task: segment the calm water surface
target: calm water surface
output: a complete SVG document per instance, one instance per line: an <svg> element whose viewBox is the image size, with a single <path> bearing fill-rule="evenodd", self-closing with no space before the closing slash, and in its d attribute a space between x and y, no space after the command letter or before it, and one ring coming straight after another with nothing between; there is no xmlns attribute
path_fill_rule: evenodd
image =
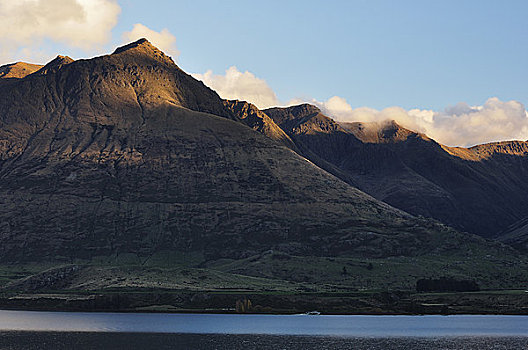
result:
<svg viewBox="0 0 528 350"><path fill-rule="evenodd" d="M27 311L0 311L0 349L188 349L429 349L528 349L528 316L349 316L261 315L166 314L33 312Z"/></svg>

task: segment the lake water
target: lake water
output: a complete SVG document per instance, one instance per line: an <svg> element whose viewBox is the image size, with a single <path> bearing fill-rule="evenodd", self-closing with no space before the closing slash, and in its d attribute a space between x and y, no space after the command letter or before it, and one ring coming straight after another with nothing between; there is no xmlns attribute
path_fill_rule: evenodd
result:
<svg viewBox="0 0 528 350"><path fill-rule="evenodd" d="M108 313L35 312L27 311L0 311L0 349L164 349L371 349L528 349L528 316L360 316L354 315L340 316L322 315L316 316L294 315L251 315Z"/></svg>

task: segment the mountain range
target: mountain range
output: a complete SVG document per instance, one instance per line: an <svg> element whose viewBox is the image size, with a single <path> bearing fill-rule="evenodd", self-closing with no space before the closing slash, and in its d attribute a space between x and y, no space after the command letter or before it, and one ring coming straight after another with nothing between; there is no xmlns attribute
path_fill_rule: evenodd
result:
<svg viewBox="0 0 528 350"><path fill-rule="evenodd" d="M446 147L421 134L395 124L337 123L311 104L261 110L247 102L227 100L180 69L172 59L143 39L119 48L109 55L77 61L61 55L44 66L19 63L0 67L0 261L5 264L66 263L87 266L97 261L115 261L128 256L142 266L163 254L200 256L194 266L247 277L299 282L307 280L340 284L338 275L310 277L306 269L310 260L313 269L340 269L346 258L350 265L368 259L392 266L411 266L424 259L430 264L411 274L392 276L387 268L387 281L378 283L409 285L418 278L447 272L428 269L432 266L444 266L454 275L469 278L477 270L483 285L516 284L523 273L513 262L525 263L525 256L507 245L486 238L504 237L518 249L526 249L526 232L497 235L528 215L527 143L521 141L483 145L467 149ZM93 270L74 282L84 286ZM497 279L498 271L509 271L508 280ZM347 284L360 287L362 280L350 279Z"/></svg>
<svg viewBox="0 0 528 350"><path fill-rule="evenodd" d="M381 123L339 123L326 116L315 106L303 105L285 108L273 108L264 111L291 137L303 155L317 163L321 158L341 171L333 173L347 182L378 199L412 214L434 218L459 230L491 238L501 238L506 227L528 217L528 142L522 141L501 142L478 145L470 148L450 147L438 143L425 135L404 128L393 121Z"/></svg>

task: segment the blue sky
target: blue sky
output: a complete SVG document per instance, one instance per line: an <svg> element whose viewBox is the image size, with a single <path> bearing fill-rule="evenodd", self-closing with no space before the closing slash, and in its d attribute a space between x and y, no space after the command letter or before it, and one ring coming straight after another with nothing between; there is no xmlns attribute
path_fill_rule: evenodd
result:
<svg viewBox="0 0 528 350"><path fill-rule="evenodd" d="M279 104L286 104L291 101L313 101L323 106L336 95L347 105L334 110L327 104L328 111L338 115L346 110L368 107L380 111L397 105L406 111L415 109L438 112L433 118L446 118L446 108L466 102L466 114L481 110L492 97L502 102L515 101L521 104L523 112L528 101L528 25L526 20L528 1L385 1L379 0L359 1L298 1L294 0L242 1L213 1L64 0L60 2L98 3L101 17L109 17L103 25L86 23L87 33L96 28L106 28L109 33L96 32L93 38L87 37L73 39L52 34L34 39L23 38L22 44L0 40L0 56L12 60L51 57L58 53L80 58L110 52L124 41L123 33L131 31L134 25L139 23L155 32L165 31L175 38L175 45L180 54L175 59L181 68L190 73L196 73L207 83L204 73L209 71L212 76L209 85L223 94L219 81L230 66L236 66L236 72L247 73L274 93ZM525 136L511 134L505 135L487 135L477 141ZM52 3L60 0L20 0L28 9L31 2ZM7 7L10 0L0 0L0 6ZM421 121L415 128L429 130ZM119 11L112 12L109 3L117 6ZM370 117L374 121L385 115ZM245 97L242 92L233 97ZM514 123L512 130L520 128Z"/></svg>
<svg viewBox="0 0 528 350"><path fill-rule="evenodd" d="M323 100L335 95L344 96L352 106L369 106L377 109L397 105L407 108L429 108L438 109L462 101L472 104L481 104L491 96L528 103L528 1L299 1L143 1L121 0L122 15L114 31L116 37L135 23L140 22L155 30L167 28L176 36L178 49L182 52L177 62L188 72L203 72L210 69L219 74L233 64L241 70L248 70L267 81L282 100L308 96Z"/></svg>

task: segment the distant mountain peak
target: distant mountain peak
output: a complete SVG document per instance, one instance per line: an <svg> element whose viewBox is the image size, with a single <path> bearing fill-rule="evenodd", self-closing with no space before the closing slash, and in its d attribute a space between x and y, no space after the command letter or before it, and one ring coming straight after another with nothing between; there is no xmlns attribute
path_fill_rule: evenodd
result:
<svg viewBox="0 0 528 350"><path fill-rule="evenodd" d="M295 150L297 150L295 145L291 139L268 115L261 111L254 105L246 101L232 100L223 100L224 105L243 123L251 128L264 134L270 138L280 142L289 148Z"/></svg>
<svg viewBox="0 0 528 350"><path fill-rule="evenodd" d="M15 63L7 64L0 67L0 79L16 78L19 79L23 78L28 75L33 73L43 67L42 65L32 64L24 62L17 62Z"/></svg>
<svg viewBox="0 0 528 350"><path fill-rule="evenodd" d="M321 110L316 106L308 103L304 103L302 104L296 105L284 108L290 113L290 114L298 118L302 118L308 115L313 114L321 113Z"/></svg>
<svg viewBox="0 0 528 350"><path fill-rule="evenodd" d="M147 39L143 38L136 41L117 48L112 55L122 55L122 54L138 56L146 56L150 58L154 59L158 61L170 64L174 64L174 61L167 55L162 51L153 45L147 40Z"/></svg>
<svg viewBox="0 0 528 350"><path fill-rule="evenodd" d="M267 114L279 125L286 123L292 123L297 124L301 120L321 113L321 110L317 107L313 105L306 103L301 104L287 107L275 107L263 110L263 112Z"/></svg>
<svg viewBox="0 0 528 350"><path fill-rule="evenodd" d="M279 108L281 107L267 109L263 111L270 116L286 133L302 134L321 133L344 132L344 129L336 122L323 114L319 108L313 105L306 103L294 106Z"/></svg>
<svg viewBox="0 0 528 350"><path fill-rule="evenodd" d="M405 141L410 137L420 138L426 141L430 140L426 135L406 128L397 123L395 120L387 120L382 122L340 122L339 124L345 129L353 134L358 139L365 143L393 143Z"/></svg>
<svg viewBox="0 0 528 350"><path fill-rule="evenodd" d="M494 142L477 145L468 148L462 147L450 147L442 145L443 149L450 154L465 160L479 161L493 157L495 155L505 155L525 157L528 156L528 141L515 141L508 141Z"/></svg>

